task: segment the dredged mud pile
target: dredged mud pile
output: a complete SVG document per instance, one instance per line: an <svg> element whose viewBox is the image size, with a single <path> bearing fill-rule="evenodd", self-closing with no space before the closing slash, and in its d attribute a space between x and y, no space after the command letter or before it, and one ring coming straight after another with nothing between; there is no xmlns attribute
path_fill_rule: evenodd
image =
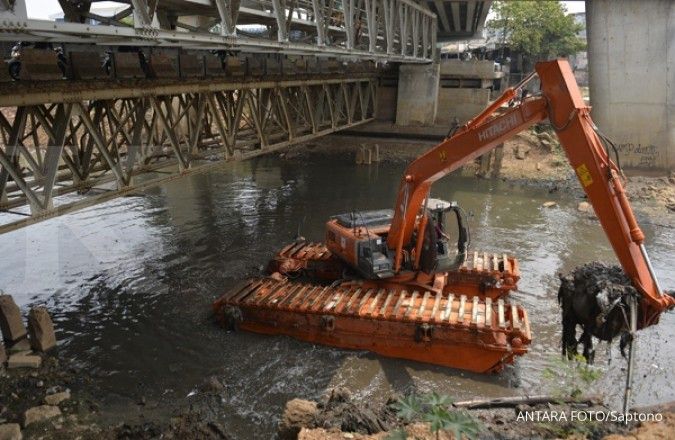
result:
<svg viewBox="0 0 675 440"><path fill-rule="evenodd" d="M622 355L629 340L629 298L637 294L631 282L620 267L606 265L600 262L592 262L576 268L569 276L561 276L561 285L557 296L562 310L562 353L571 356L577 355L577 345L583 343L583 354L589 363L593 363L594 353L592 336L610 342L621 334L621 349ZM581 337L577 339L577 325L583 329Z"/></svg>
<svg viewBox="0 0 675 440"><path fill-rule="evenodd" d="M319 402L297 399L287 402L285 411L279 426L278 435L281 440L293 440L297 438L300 430L304 428L327 430L333 432L344 432L364 434L373 434L389 430L396 426L397 420L395 412L389 404L396 399L391 398L388 404L376 409L366 403L354 401L350 392L346 388L338 387L330 390Z"/></svg>
<svg viewBox="0 0 675 440"><path fill-rule="evenodd" d="M631 282L621 267L614 265L607 265L601 262L594 261L583 265L576 268L571 274L561 277L561 286L559 292L559 300L566 298L591 296L597 298L599 295L606 296L609 301L614 301L624 296L637 293Z"/></svg>
<svg viewBox="0 0 675 440"><path fill-rule="evenodd" d="M383 431L386 431L396 424L396 416L389 404L379 409L374 409L366 404L358 404L352 401L351 393L346 388L336 388L331 391L330 395L318 404L318 413L315 418L315 427L328 428L337 428L344 432L355 432L365 434L371 434Z"/></svg>

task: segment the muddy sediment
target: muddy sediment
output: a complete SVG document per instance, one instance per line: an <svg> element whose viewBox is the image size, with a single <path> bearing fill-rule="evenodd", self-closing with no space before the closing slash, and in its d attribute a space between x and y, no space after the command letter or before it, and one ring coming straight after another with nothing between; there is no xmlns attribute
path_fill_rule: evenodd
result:
<svg viewBox="0 0 675 440"><path fill-rule="evenodd" d="M165 439L211 439L226 440L238 438L230 433L217 419L217 402L224 389L210 376L201 386L198 399L183 402L171 417L164 421L149 419L144 422L127 422L107 423L98 416L98 404L76 391L57 405L61 414L22 429L24 438L47 439L103 439L108 440ZM306 440L357 439L379 440L388 438L397 431L404 431L412 438L425 440L454 438L449 432L442 432L437 436L423 420L405 421L398 416L393 405L401 396L392 396L384 405L374 405L355 398L347 389L339 387L330 390L318 401L296 401L295 405L290 402L282 419L277 437L281 440L294 439ZM573 439L590 438L620 440L632 438L649 439L669 431L675 424L675 415L663 411L664 423L623 424L611 423L585 423L550 420L514 422L525 413L569 414L573 411L609 411L605 406L586 406L541 404L532 406L522 405L512 408L481 409L468 411L481 427L479 439L566 438ZM43 367L36 371L20 370L5 372L0 381L0 392L12 398L0 408L1 423L15 423L24 426L24 412L33 405L44 404L44 397L55 391L83 388L87 375L79 369L64 367L54 355L46 358ZM255 428L251 427L251 438L266 438L257 435ZM292 406L290 417L287 411Z"/></svg>
<svg viewBox="0 0 675 440"><path fill-rule="evenodd" d="M208 378L201 387L200 396L189 401L177 402L176 409L166 418L149 417L147 421L118 420L113 423L101 417L99 404L96 397L89 394L91 378L87 371L67 364L57 353L45 357L40 369L16 369L0 371L0 434L4 427L16 427L24 438L39 439L103 439L107 440L168 439L210 439L227 440L233 438L214 416L214 410L222 388L215 388L212 378ZM138 404L143 407L147 402L143 401Z"/></svg>

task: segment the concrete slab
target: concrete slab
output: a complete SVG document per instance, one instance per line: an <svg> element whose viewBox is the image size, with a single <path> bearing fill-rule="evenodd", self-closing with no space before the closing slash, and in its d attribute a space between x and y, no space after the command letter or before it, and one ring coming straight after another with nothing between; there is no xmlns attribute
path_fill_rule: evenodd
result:
<svg viewBox="0 0 675 440"><path fill-rule="evenodd" d="M496 71L494 62L490 60L472 60L444 59L440 64L440 72L441 76L448 76L458 78L470 78L491 79L495 79L503 77L504 73L500 71Z"/></svg>
<svg viewBox="0 0 675 440"><path fill-rule="evenodd" d="M20 425L16 423L6 423L4 424L0 424L0 440L22 440L22 435Z"/></svg>
<svg viewBox="0 0 675 440"><path fill-rule="evenodd" d="M11 295L0 295L0 329L2 333L4 341L8 343L12 343L26 336L27 332L26 328L23 323L19 307L15 303Z"/></svg>
<svg viewBox="0 0 675 440"><path fill-rule="evenodd" d="M71 396L70 391L66 390L66 391L48 395L45 398L45 402L47 405L51 405L55 406L58 405L64 401L68 400Z"/></svg>
<svg viewBox="0 0 675 440"><path fill-rule="evenodd" d="M436 117L439 80L439 63L421 65L404 65L399 68L399 74L396 116L396 124L401 126L420 125L433 125Z"/></svg>
<svg viewBox="0 0 675 440"><path fill-rule="evenodd" d="M61 411L58 407L49 405L43 405L31 408L24 413L24 428L34 423L42 422L61 415Z"/></svg>
<svg viewBox="0 0 675 440"><path fill-rule="evenodd" d="M28 328L30 335L30 339L31 347L37 351L45 352L56 346L56 340L53 323L46 308L42 306L31 308L28 317Z"/></svg>
<svg viewBox="0 0 675 440"><path fill-rule="evenodd" d="M26 368L39 368L41 364L42 358L38 355L33 354L30 352L21 352L10 355L7 364L7 369Z"/></svg>

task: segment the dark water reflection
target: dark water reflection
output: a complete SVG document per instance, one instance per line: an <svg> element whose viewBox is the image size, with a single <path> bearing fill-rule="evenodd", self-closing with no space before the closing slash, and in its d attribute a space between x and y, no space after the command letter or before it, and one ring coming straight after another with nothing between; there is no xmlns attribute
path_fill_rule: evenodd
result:
<svg viewBox="0 0 675 440"><path fill-rule="evenodd" d="M310 239L321 240L324 222L330 215L355 209L390 207L403 165L387 164L356 168L349 159L328 158L299 162L267 158L228 166L210 174L190 176L144 193L143 197L124 198L7 234L0 238L0 286L21 304L46 303L54 313L62 353L90 371L105 413L132 408L141 396L156 405L180 401L209 375L216 374L227 384L226 398L222 403L223 424L242 438L251 438L253 430L263 439L272 433L285 401L294 397L317 397L329 387L343 384L365 399L383 400L392 392L413 389L444 392L458 398L552 391L556 385L542 380L542 371L558 354L559 320L556 301L557 273L594 258L613 262L614 256L598 224L576 213L576 199L506 184L454 177L435 185L434 196L455 200L474 215L470 219L474 248L514 253L519 257L523 275L516 298L528 308L535 338L530 354L511 370L498 376L479 376L411 362L389 360L365 353L335 350L278 337L226 333L209 322L210 302L240 278L255 273L273 252L301 232ZM642 332L639 349L639 383L636 400L641 403L675 399L675 390L665 370L675 359L670 341L675 334L673 315L666 315L659 327ZM675 248L675 234L671 228L644 227L656 269L665 288L675 289L675 275L670 268ZM600 387L613 396L620 395L622 361L615 352L613 363ZM560 207L545 209L540 205L554 196Z"/></svg>

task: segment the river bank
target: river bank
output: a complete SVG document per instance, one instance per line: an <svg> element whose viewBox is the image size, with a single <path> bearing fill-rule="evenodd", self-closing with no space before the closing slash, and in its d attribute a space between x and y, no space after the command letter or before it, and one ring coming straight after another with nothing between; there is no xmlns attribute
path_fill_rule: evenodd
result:
<svg viewBox="0 0 675 440"><path fill-rule="evenodd" d="M88 439L121 440L170 438L181 439L232 439L226 429L213 417L208 416L213 413L218 394L225 388L214 378L209 378L200 389L200 397L183 399L170 408L151 408L151 403L142 398L134 405L128 407L112 422L109 414L101 414L99 396L92 384L92 377L87 371L74 366L54 353L43 357L42 365L36 369L25 368L4 370L0 365L0 396L4 397L0 403L0 440L38 439Z"/></svg>
<svg viewBox="0 0 675 440"><path fill-rule="evenodd" d="M585 195L573 170L570 166L554 133L549 130L538 130L534 128L516 135L513 139L506 141L499 158L493 156L489 158L487 166L478 159L465 165L455 172L457 175L482 179L498 179L514 185L547 189L551 194L565 192L582 201ZM394 140L352 136L330 135L315 143L304 144L281 153L281 157L287 160L298 160L304 158L320 156L356 157L358 150L363 146L370 148L377 145L379 152L379 161L397 163L409 163L435 146L437 142L428 140L414 141L408 139ZM666 222L670 226L675 225L675 215L663 219L662 215L675 214L675 171L666 176L646 176L634 171L626 171L625 182L628 196L635 209L653 218Z"/></svg>
<svg viewBox="0 0 675 440"><path fill-rule="evenodd" d="M144 407L151 402L139 401L137 409L128 409L139 414L135 417L111 423L101 416L98 403L87 392L88 378L86 372L65 365L55 356L46 356L41 368L34 370L10 370L0 373L0 393L8 398L0 405L0 438L9 440L28 439L90 439L121 440L144 439L237 439L219 422L218 403L227 388L215 377L208 377L194 394L177 403L173 411L160 418L150 408L144 416ZM580 404L519 404L512 407L466 410L449 407L448 411L473 420L480 431L476 438L514 440L525 438L581 440L586 439L618 440L663 438L675 428L673 405L638 411L652 411L663 418L658 422L632 422L627 423L571 420L579 414L609 413L609 408L598 402ZM357 399L345 388L330 389L319 401L295 399L288 402L279 423L278 432L274 437L280 440L331 440L352 439L377 440L405 438L403 434L419 440L455 439L450 431L433 432L430 424L420 420L408 420L401 417L396 406L401 396L391 396L385 404L380 406ZM250 439L264 438L252 426Z"/></svg>
<svg viewBox="0 0 675 440"><path fill-rule="evenodd" d="M288 402L280 425L279 436L281 440L338 440L343 439L382 440L409 439L424 440L451 440L456 438L453 434L455 425L466 432L467 423L473 423L479 430L475 437L479 439L560 439L573 440L592 439L615 440L645 440L657 438L667 438L675 426L674 404L658 407L635 409L636 414L653 414L659 421L631 422L614 422L594 420L601 418L600 414L609 414L609 409L601 403L555 404L551 403L530 405L520 404L513 407L466 410L455 408L450 404L444 406L453 421L437 432L431 423L422 421L423 417L406 420L397 415L397 404L401 397L392 397L383 407L374 407L364 402L356 403L346 389L334 389L317 402L298 399Z"/></svg>

